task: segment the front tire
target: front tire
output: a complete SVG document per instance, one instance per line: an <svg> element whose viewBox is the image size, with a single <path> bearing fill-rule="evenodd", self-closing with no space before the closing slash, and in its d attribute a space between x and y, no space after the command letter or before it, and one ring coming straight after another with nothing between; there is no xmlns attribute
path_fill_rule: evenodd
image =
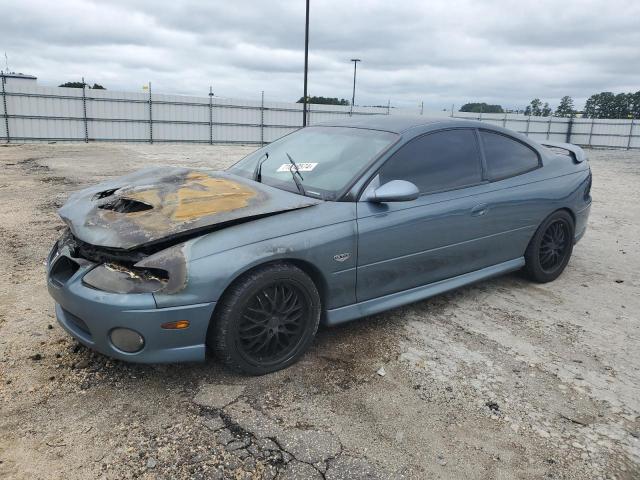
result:
<svg viewBox="0 0 640 480"><path fill-rule="evenodd" d="M574 222L572 217L567 211L559 210L550 215L540 226L529 244L525 253L525 272L530 279L540 283L546 283L554 280L563 272L571 257L574 241Z"/></svg>
<svg viewBox="0 0 640 480"><path fill-rule="evenodd" d="M241 277L225 293L216 310L212 326L209 330L207 342L221 361L233 369L253 375L261 375L285 368L297 361L310 345L317 331L320 320L321 306L319 293L313 281L298 267L284 263L275 263L257 269Z"/></svg>

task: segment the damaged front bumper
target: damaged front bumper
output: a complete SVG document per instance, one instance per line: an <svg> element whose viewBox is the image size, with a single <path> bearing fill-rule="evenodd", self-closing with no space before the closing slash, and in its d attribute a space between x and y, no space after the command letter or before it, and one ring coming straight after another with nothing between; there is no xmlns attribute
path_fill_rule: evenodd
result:
<svg viewBox="0 0 640 480"><path fill-rule="evenodd" d="M158 309L153 293L127 294L111 293L91 288L83 283L82 278L99 264L80 258L76 258L65 252L60 252L56 244L49 257L47 264L47 282L49 292L56 302L56 317L61 326L82 344L105 355L130 362L159 363L194 361L204 361L206 353L206 333L216 302L203 303ZM116 329L127 329L135 332L142 337L141 348L133 353L125 351L114 344L110 334ZM178 330L161 328L164 323L189 320L188 328Z"/></svg>

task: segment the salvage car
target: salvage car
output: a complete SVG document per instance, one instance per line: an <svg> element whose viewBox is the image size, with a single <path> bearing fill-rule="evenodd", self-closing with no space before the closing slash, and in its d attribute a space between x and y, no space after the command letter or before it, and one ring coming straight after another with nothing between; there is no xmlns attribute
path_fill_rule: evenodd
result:
<svg viewBox="0 0 640 480"><path fill-rule="evenodd" d="M535 141L510 130L480 122L449 118L439 119L369 116L303 128L259 149L224 171L170 167L150 168L96 185L73 194L58 212L68 228L54 246L47 260L48 289L55 301L56 317L64 329L81 343L110 357L133 362L175 362L204 360L209 350L228 366L250 374L265 374L291 365L309 348L320 323L335 325L423 299L467 284L521 269L536 283L556 280L568 264L574 245L585 233L591 202L591 172L583 150L570 144Z"/></svg>

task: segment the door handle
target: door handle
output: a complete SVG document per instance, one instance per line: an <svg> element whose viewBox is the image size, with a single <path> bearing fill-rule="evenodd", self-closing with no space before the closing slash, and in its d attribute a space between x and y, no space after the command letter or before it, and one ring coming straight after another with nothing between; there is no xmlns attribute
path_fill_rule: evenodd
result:
<svg viewBox="0 0 640 480"><path fill-rule="evenodd" d="M489 206L486 204L481 204L474 206L471 210L471 215L474 216L482 216L486 214L489 210Z"/></svg>

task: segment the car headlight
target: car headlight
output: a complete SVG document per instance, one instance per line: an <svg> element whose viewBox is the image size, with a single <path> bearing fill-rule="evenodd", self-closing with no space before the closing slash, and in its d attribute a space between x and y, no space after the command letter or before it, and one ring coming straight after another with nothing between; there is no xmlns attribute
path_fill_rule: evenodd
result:
<svg viewBox="0 0 640 480"><path fill-rule="evenodd" d="M179 244L151 255L141 260L132 266L127 266L113 262L99 265L88 272L83 278L83 282L89 286L104 291L115 293L152 293L161 291L168 294L176 293L185 287L187 279L187 267L183 244Z"/></svg>
<svg viewBox="0 0 640 480"><path fill-rule="evenodd" d="M94 268L83 277L83 282L89 286L100 290L115 293L152 293L161 290L168 282L169 276L168 272L157 269L148 269L129 267L114 263L105 263Z"/></svg>

